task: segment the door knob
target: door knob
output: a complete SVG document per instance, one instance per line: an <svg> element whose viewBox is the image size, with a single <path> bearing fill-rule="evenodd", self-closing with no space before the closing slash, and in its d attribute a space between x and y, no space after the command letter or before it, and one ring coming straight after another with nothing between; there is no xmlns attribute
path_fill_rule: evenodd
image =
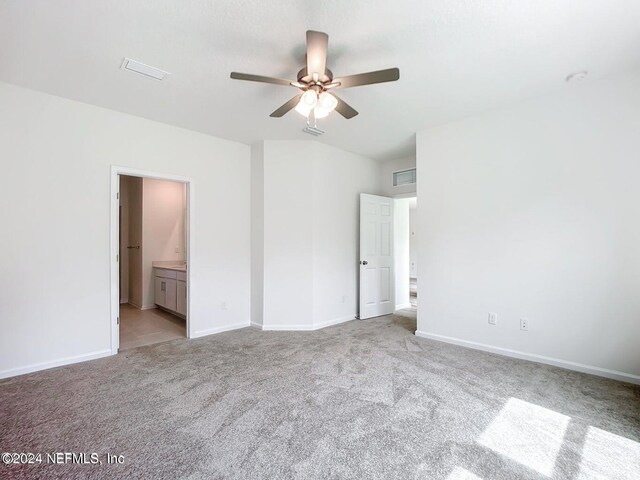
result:
<svg viewBox="0 0 640 480"><path fill-rule="evenodd" d="M364 260L366 261L361 261L361 264L364 265L368 265L368 261Z"/></svg>

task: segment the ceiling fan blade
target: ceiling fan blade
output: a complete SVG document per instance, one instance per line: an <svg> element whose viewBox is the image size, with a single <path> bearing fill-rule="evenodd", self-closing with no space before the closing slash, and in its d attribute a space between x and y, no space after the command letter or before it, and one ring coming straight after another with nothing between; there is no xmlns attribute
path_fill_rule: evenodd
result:
<svg viewBox="0 0 640 480"><path fill-rule="evenodd" d="M396 81L399 79L399 68L392 68L383 70L370 72L348 76L334 79L334 82L338 82L342 85L336 88L346 88L372 84Z"/></svg>
<svg viewBox="0 0 640 480"><path fill-rule="evenodd" d="M347 119L353 118L359 113L340 98L338 97L332 92L331 94L335 97L338 102L335 110Z"/></svg>
<svg viewBox="0 0 640 480"><path fill-rule="evenodd" d="M237 72L231 72L230 78L234 79L266 83L288 86L290 86L291 81L287 80L276 78L257 75L241 73Z"/></svg>
<svg viewBox="0 0 640 480"><path fill-rule="evenodd" d="M316 72L320 77L325 74L328 43L328 36L326 33L308 30L306 33L307 49L306 57L307 63L307 71L308 75L312 75Z"/></svg>
<svg viewBox="0 0 640 480"><path fill-rule="evenodd" d="M281 117L291 110L296 107L300 100L303 94L299 94L288 101L280 107L270 114L270 117L277 117L277 118Z"/></svg>

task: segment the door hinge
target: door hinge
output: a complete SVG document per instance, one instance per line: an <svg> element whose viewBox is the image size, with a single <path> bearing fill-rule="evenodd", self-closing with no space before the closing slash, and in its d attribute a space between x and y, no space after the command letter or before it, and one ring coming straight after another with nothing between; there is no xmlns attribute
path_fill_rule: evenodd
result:
<svg viewBox="0 0 640 480"><path fill-rule="evenodd" d="M119 262L119 254L117 254L116 257L116 261Z"/></svg>
<svg viewBox="0 0 640 480"><path fill-rule="evenodd" d="M120 320L118 315L117 320L117 324L120 325Z"/></svg>
<svg viewBox="0 0 640 480"><path fill-rule="evenodd" d="M117 199L119 199L119 192L117 192L117 193L116 196L117 194Z"/></svg>

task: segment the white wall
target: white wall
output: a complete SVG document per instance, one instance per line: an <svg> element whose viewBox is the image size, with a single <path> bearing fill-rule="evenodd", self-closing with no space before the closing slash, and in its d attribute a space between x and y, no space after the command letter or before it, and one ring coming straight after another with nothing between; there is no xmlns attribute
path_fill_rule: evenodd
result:
<svg viewBox="0 0 640 480"><path fill-rule="evenodd" d="M640 382L640 194L640 73L619 78L566 86L564 92L427 130L417 136L419 200L419 234L420 306L417 331L446 338L547 357L541 360L633 381ZM498 326L487 325L487 312L498 312ZM529 332L519 331L519 317L529 318Z"/></svg>
<svg viewBox="0 0 640 480"><path fill-rule="evenodd" d="M313 325L317 327L342 321L353 319L358 312L359 250L359 193L379 194L380 188L379 163L368 158L350 153L318 142L312 142L315 152L312 170L313 270Z"/></svg>
<svg viewBox="0 0 640 480"><path fill-rule="evenodd" d="M5 377L28 371L109 354L110 350L110 168L112 164L193 178L195 197L192 231L195 244L191 256L191 323L196 336L249 324L250 312L250 148L244 145L6 84L0 84L0 155L3 184L0 192L3 232L0 242L0 263L3 275L0 291L0 376ZM221 310L221 302L226 302L227 310Z"/></svg>
<svg viewBox="0 0 640 480"><path fill-rule="evenodd" d="M184 251L185 227L185 184L180 182L143 178L142 183L142 196L143 200L142 215L142 264L143 308L155 308L155 284L152 265L154 261L172 261L181 262L185 260Z"/></svg>
<svg viewBox="0 0 640 480"><path fill-rule="evenodd" d="M263 322L264 263L264 142L259 142L251 146L251 323L257 326L262 326Z"/></svg>
<svg viewBox="0 0 640 480"><path fill-rule="evenodd" d="M395 308L396 310L410 307L410 243L410 204L411 200L407 198L394 199L394 252L395 274Z"/></svg>
<svg viewBox="0 0 640 480"><path fill-rule="evenodd" d="M393 186L393 173L396 172L416 168L416 156L409 156L396 159L392 159L382 162L380 166L381 171L382 195L392 197L401 195L416 194L416 184L405 185L401 186Z"/></svg>
<svg viewBox="0 0 640 480"><path fill-rule="evenodd" d="M312 243L314 215L312 208L312 167L313 141L264 141L264 297L263 326L271 328L293 328L299 325L311 326L313 318L313 247Z"/></svg>
<svg viewBox="0 0 640 480"><path fill-rule="evenodd" d="M253 246L254 255L263 255L263 325L265 329L312 329L354 318L357 312L358 238L358 214L359 192L377 193L379 189L379 164L372 160L312 141L265 141L263 145L263 203L253 203L264 216L263 247ZM259 274L259 268L253 268Z"/></svg>
<svg viewBox="0 0 640 480"><path fill-rule="evenodd" d="M412 278L418 278L418 255L417 251L418 249L418 230L417 226L418 222L418 214L416 208L410 208L409 213L409 266L409 276Z"/></svg>

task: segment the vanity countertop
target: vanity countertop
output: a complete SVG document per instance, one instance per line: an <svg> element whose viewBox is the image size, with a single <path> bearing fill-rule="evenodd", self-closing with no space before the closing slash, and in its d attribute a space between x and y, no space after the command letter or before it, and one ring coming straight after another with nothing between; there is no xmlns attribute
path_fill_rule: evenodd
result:
<svg viewBox="0 0 640 480"><path fill-rule="evenodd" d="M151 263L154 268L159 268L178 271L186 272L187 268L185 263L166 261L156 261Z"/></svg>

